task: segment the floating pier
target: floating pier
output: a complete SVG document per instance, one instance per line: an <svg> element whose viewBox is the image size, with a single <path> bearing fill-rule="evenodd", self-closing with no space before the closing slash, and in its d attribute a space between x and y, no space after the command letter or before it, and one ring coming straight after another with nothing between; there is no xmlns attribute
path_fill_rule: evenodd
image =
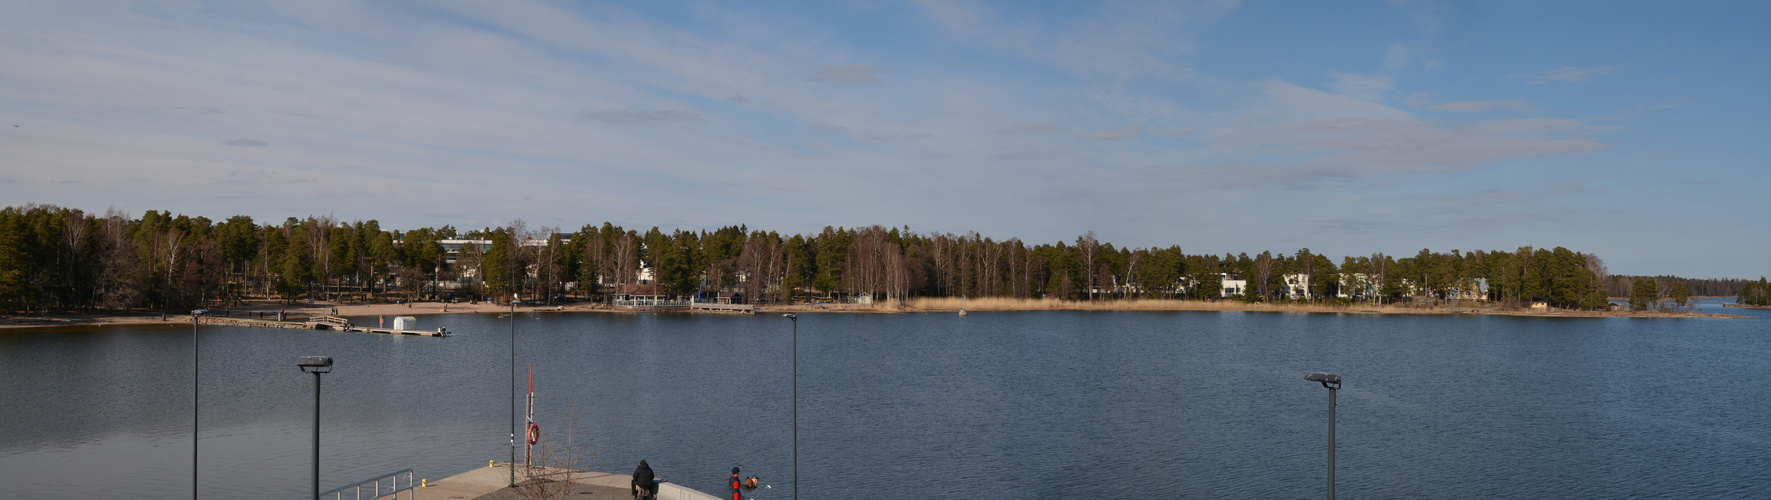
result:
<svg viewBox="0 0 1771 500"><path fill-rule="evenodd" d="M208 324L251 327L337 331L437 337L444 337L448 335L445 329L429 330L414 330L358 326L353 324L346 318L330 315L311 317L301 322L222 317L202 317L201 322Z"/></svg>

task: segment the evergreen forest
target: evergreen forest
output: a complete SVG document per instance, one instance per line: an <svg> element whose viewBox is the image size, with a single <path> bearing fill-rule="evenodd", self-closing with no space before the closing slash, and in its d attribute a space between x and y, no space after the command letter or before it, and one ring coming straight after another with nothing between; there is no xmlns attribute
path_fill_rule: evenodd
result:
<svg viewBox="0 0 1771 500"><path fill-rule="evenodd" d="M521 223L463 231L450 226L391 231L372 221L312 217L259 222L245 215L218 220L148 210L137 219L111 209L101 215L47 204L0 209L0 311L128 310L177 311L246 299L395 301L445 298L490 298L501 303L514 295L538 303L601 299L643 285L673 298L709 292L738 293L752 302L950 297L1058 298L1068 300L1112 300L1144 298L1262 302L1400 302L1482 300L1573 309L1605 309L1621 282L1634 301L1634 283L1655 283L1654 278L1609 276L1600 258L1560 247L1437 252L1425 249L1403 258L1380 253L1332 258L1303 248L1290 253L1188 254L1181 247L1129 248L1098 240L1092 231L1068 242L1030 243L1014 238L999 240L979 234L916 233L905 227L828 227L814 234L783 234L736 225L709 231L630 229L604 222L570 231ZM1705 294L1725 291L1764 302L1764 281L1706 280ZM1657 304L1673 299L1670 285L1652 291ZM460 240L489 240L489 245L461 244Z"/></svg>

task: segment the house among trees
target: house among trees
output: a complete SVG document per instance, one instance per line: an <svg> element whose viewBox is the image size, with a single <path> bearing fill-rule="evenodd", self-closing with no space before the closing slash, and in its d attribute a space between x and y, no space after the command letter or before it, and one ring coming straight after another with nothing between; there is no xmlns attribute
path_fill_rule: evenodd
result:
<svg viewBox="0 0 1771 500"><path fill-rule="evenodd" d="M1242 294L1247 287L1247 281L1242 279L1238 276L1227 273L1219 273L1222 279L1221 296L1225 298L1234 297Z"/></svg>
<svg viewBox="0 0 1771 500"><path fill-rule="evenodd" d="M1341 281L1337 297L1342 299L1361 300L1378 296L1380 291L1380 282L1373 276L1363 273L1347 273Z"/></svg>
<svg viewBox="0 0 1771 500"><path fill-rule="evenodd" d="M1473 300L1484 301L1488 300L1489 287L1486 279L1480 278L1466 278L1455 285L1446 289L1444 297L1448 300Z"/></svg>
<svg viewBox="0 0 1771 500"><path fill-rule="evenodd" d="M689 304L685 301L673 301L668 299L667 291L657 284L635 284L621 285L611 296L613 305L617 307L634 308L685 307Z"/></svg>
<svg viewBox="0 0 1771 500"><path fill-rule="evenodd" d="M1309 300L1312 296L1310 291L1311 283L1311 276L1306 274L1288 274L1283 276L1284 286L1282 293L1285 297L1294 300Z"/></svg>
<svg viewBox="0 0 1771 500"><path fill-rule="evenodd" d="M739 292L721 292L710 290L698 290L694 300L698 303L731 304L743 304L747 303L743 294Z"/></svg>
<svg viewBox="0 0 1771 500"><path fill-rule="evenodd" d="M327 216L262 223L242 215L219 221L150 210L137 219L113 210L99 215L45 204L0 208L0 311L131 310L173 311L231 305L245 299L375 301L451 300L458 296L551 303L579 295L628 307L688 307L692 299L728 304L801 300L856 303L929 297L1107 300L1139 298L1214 300L1245 296L1252 300L1390 301L1429 296L1436 300L1488 300L1523 306L1539 301L1552 308L1593 309L1609 307L1606 296L1632 295L1632 307L1649 308L1689 295L1734 296L1746 304L1763 303L1771 288L1759 281L1610 276L1598 257L1560 247L1438 252L1423 249L1413 257L1395 258L1381 253L1346 257L1339 263L1307 249L1286 253L1187 255L1177 246L1141 249L1117 247L1086 234L1071 243L1031 244L1013 238L999 241L977 234L914 233L906 227L825 228L817 233L783 235L737 225L710 231L637 231L605 223L570 233L546 226L532 230L518 220L505 227L460 231L451 226L388 231L373 220L345 223Z"/></svg>

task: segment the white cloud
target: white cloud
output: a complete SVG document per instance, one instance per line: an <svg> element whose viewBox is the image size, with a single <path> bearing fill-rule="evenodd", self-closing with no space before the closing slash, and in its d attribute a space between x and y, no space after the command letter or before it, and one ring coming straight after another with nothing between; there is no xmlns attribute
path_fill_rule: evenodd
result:
<svg viewBox="0 0 1771 500"><path fill-rule="evenodd" d="M1238 8L1238 2L1226 0L1189 2L1150 1L1146 2L1123 1L1098 4L1098 10L1060 24L1045 23L1006 16L984 5L927 1L917 2L923 13L955 38L1041 62L1084 78L1154 78L1173 81L1191 78L1195 73L1187 58L1197 50L1196 37L1203 27Z"/></svg>
<svg viewBox="0 0 1771 500"><path fill-rule="evenodd" d="M1326 86L1333 92L1369 101L1381 101L1388 92L1393 89L1394 78L1388 75L1376 74L1358 74L1334 72L1328 73L1332 79Z"/></svg>
<svg viewBox="0 0 1771 500"><path fill-rule="evenodd" d="M1134 138L1138 136L1141 131L1141 127L1135 125L1121 128L1102 130L1084 134L1080 137L1090 140L1120 140Z"/></svg>
<svg viewBox="0 0 1771 500"><path fill-rule="evenodd" d="M618 125L628 125L645 126L676 122L705 121L698 113L678 111L640 111L628 109L599 111L583 111L579 115L582 119Z"/></svg>
<svg viewBox="0 0 1771 500"><path fill-rule="evenodd" d="M746 223L786 231L865 223L910 224L921 230L982 230L1049 241L1044 232L1118 228L1126 234L1178 228L1162 212L1220 210L1273 187L1306 188L1380 175L1480 168L1511 159L1597 151L1579 122L1482 122L1460 126L1422 120L1383 102L1397 90L1387 74L1335 74L1317 89L1276 80L1226 80L1197 75L1190 62L1198 32L1234 4L1109 4L1076 19L1035 21L969 4L926 5L930 20L989 62L1032 71L1005 75L992 64L940 66L888 50L846 46L820 27L718 11L710 29L690 29L610 6L513 3L427 5L421 16L397 4L304 5L289 19L212 19L197 11L150 19L125 11L57 19L0 16L0 31L33 42L0 44L0 110L28 124L0 141L17 184L43 188L37 199L97 208L122 200L125 209L165 208L220 217L248 210L261 217L323 213L382 218L384 227L486 224L544 213L632 224ZM213 194L150 198L139 193L191 193L159 181L125 182L126 172L153 172L156 178L216 179ZM473 210L440 209L429 200L473 200ZM1405 46L1405 67L1425 66L1420 51ZM236 137L276 147L221 147ZM53 184L71 177L85 180L78 187ZM1436 105L1428 96L1408 106Z"/></svg>
<svg viewBox="0 0 1771 500"><path fill-rule="evenodd" d="M1427 35L1437 34L1440 30L1449 7L1445 2L1438 0L1389 0L1390 4L1404 10L1409 14L1411 22L1416 29Z"/></svg>
<svg viewBox="0 0 1771 500"><path fill-rule="evenodd" d="M1437 111L1459 113L1475 113L1488 111L1495 108L1507 108L1525 111L1530 111L1532 107L1519 100L1498 100L1476 101L1472 100L1447 102L1439 102L1437 98L1431 94L1423 92L1416 92L1408 97L1406 102L1409 107L1424 107Z"/></svg>
<svg viewBox="0 0 1771 500"><path fill-rule="evenodd" d="M1251 107L1249 112L1280 121L1294 121L1345 116L1377 116L1399 118L1412 118L1407 112L1364 99L1337 93L1330 93L1304 87L1279 80L1269 80L1259 85L1261 104Z"/></svg>
<svg viewBox="0 0 1771 500"><path fill-rule="evenodd" d="M1001 132L1007 134L1027 134L1062 131L1066 129L1062 124L1054 121L1042 121L1040 122L1030 122L1011 125L1002 129Z"/></svg>
<svg viewBox="0 0 1771 500"><path fill-rule="evenodd" d="M1527 74L1517 74L1509 76L1509 78L1527 80L1527 84L1540 84L1554 82L1587 82L1591 80L1592 76L1614 72L1619 68L1611 66L1600 66L1598 67L1565 67L1541 73Z"/></svg>
<svg viewBox="0 0 1771 500"><path fill-rule="evenodd" d="M1407 69L1420 53L1424 51L1424 46L1417 44L1400 43L1391 45L1386 51L1383 66L1383 71L1391 73L1397 72Z"/></svg>
<svg viewBox="0 0 1771 500"><path fill-rule="evenodd" d="M1394 118L1349 116L1288 123L1265 132L1273 134L1268 142L1299 152L1318 154L1317 158L1307 164L1351 172L1412 172L1468 169L1509 159L1594 152L1604 146L1578 135L1592 129L1573 120L1548 119L1503 120L1460 126L1445 126L1434 122Z"/></svg>
<svg viewBox="0 0 1771 500"><path fill-rule="evenodd" d="M1500 101L1457 101L1427 106L1431 109L1447 112L1466 113L1484 112L1496 107L1503 107L1521 110L1531 109L1521 101L1515 100L1502 100Z"/></svg>
<svg viewBox="0 0 1771 500"><path fill-rule="evenodd" d="M880 69L870 65L860 64L838 66L825 66L815 75L804 81L822 83L837 86L870 82L875 81L874 74L880 72Z"/></svg>

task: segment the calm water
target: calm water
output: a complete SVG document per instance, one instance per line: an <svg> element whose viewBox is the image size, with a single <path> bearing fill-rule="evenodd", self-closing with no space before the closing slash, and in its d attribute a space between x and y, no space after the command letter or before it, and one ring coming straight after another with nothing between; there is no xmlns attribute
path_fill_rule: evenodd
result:
<svg viewBox="0 0 1771 500"><path fill-rule="evenodd" d="M1045 312L957 315L802 315L799 334L800 474L804 498L1034 498L1087 497L1301 498L1323 495L1327 391L1300 378L1317 369L1341 373L1337 492L1347 498L1771 498L1771 322L1762 311L1727 310L1758 316L1747 320L1636 320L1213 313L1103 313ZM323 382L322 484L326 489L409 467L433 481L507 456L510 318L455 315L421 317L422 327L446 326L458 335L442 339L205 326L202 337L201 494L298 498L307 494L313 379L293 366L297 355L333 355L338 366ZM523 315L516 317L517 362L535 363L538 419L550 437L564 436L574 413L590 469L625 472L644 457L667 479L716 494L734 465L772 485L756 499L790 497L789 322L777 316ZM185 496L190 490L191 333L188 325L4 331L0 346L0 498Z"/></svg>

